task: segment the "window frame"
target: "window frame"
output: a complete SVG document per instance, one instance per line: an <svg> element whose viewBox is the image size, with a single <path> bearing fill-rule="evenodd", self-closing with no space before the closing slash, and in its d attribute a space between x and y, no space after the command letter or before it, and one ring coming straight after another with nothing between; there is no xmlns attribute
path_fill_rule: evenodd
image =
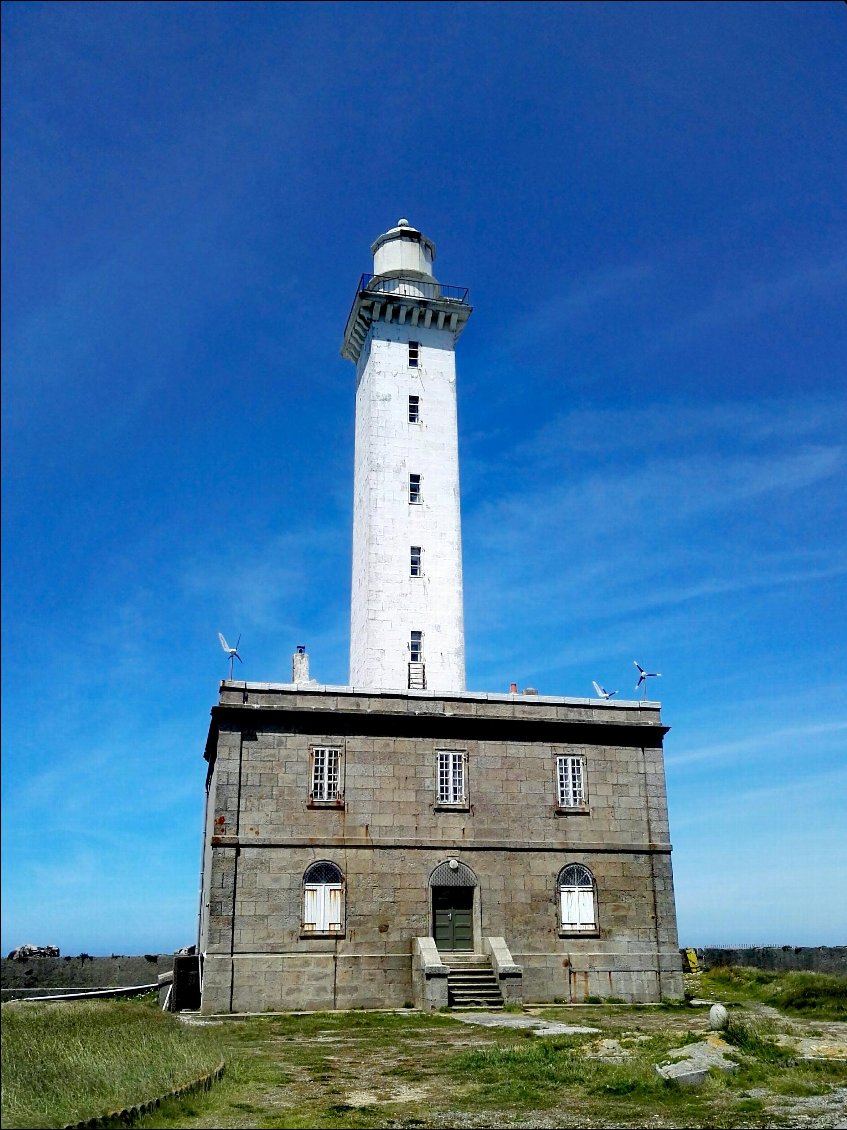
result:
<svg viewBox="0 0 847 1130"><path fill-rule="evenodd" d="M408 422L411 424L421 424L421 419L420 413L421 399L420 395L409 394L408 399Z"/></svg>
<svg viewBox="0 0 847 1130"><path fill-rule="evenodd" d="M309 749L309 771L307 807L312 808L322 808L343 809L345 805L344 785L345 781L345 749L343 745L311 745ZM316 783L318 779L318 765L320 760L324 760L324 767L320 772L320 781L323 787L317 791L326 795L316 795ZM331 774L331 758L320 759L321 754L335 754L335 773ZM330 782L334 776L334 792L330 796Z"/></svg>
<svg viewBox="0 0 847 1130"><path fill-rule="evenodd" d="M555 812L559 815L582 815L589 814L590 810L587 775L587 759L584 754L570 753L557 753L554 758L553 772L556 803ZM562 770L560 766L562 762L574 762L580 765L580 774L581 798L577 803L567 803L568 799L567 787L563 788ZM570 782L572 779L572 771L566 767L565 771Z"/></svg>
<svg viewBox="0 0 847 1130"><path fill-rule="evenodd" d="M596 936L600 935L598 897L596 877L587 865L579 863L570 863L561 868L556 878L556 895L555 899L558 937L577 937ZM570 868L581 868L590 879L590 886L578 883L566 883L562 881ZM576 922L570 921L566 923L564 911L566 894L576 895L577 917ZM585 895L590 893L592 921L581 924L579 918L582 908L585 904Z"/></svg>
<svg viewBox="0 0 847 1130"><path fill-rule="evenodd" d="M414 579L419 579L423 577L422 550L422 546L410 546L410 577Z"/></svg>
<svg viewBox="0 0 847 1130"><path fill-rule="evenodd" d="M409 505L419 505L423 503L422 494L422 475L418 473L409 473L409 480L408 484L409 498L408 496Z"/></svg>
<svg viewBox="0 0 847 1130"><path fill-rule="evenodd" d="M469 776L468 770L469 766L468 750L462 748L454 749L436 749L435 754L435 802L433 807L435 811L470 811ZM447 799L454 795L455 771L456 766L460 766L460 776L461 796L457 799ZM442 770L443 759L449 759L446 763L446 778ZM442 780L447 782L448 788L442 793Z"/></svg>
<svg viewBox="0 0 847 1130"><path fill-rule="evenodd" d="M300 937L304 939L313 938L337 938L346 936L346 884L344 873L338 865L327 859L311 863L304 872L301 884ZM340 877L340 881L335 883L316 883L308 881L309 873L322 864L327 864L335 869ZM317 917L312 921L307 920L307 903L321 901L324 921ZM338 919L330 918L333 900L336 904ZM318 896L309 900L310 895Z"/></svg>
<svg viewBox="0 0 847 1130"><path fill-rule="evenodd" d="M411 339L408 343L408 368L420 368L420 341L413 341Z"/></svg>

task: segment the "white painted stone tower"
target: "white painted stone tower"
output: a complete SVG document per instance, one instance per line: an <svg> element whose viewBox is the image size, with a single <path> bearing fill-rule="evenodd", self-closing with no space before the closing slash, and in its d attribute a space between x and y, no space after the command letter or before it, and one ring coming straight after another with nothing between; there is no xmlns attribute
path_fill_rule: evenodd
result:
<svg viewBox="0 0 847 1130"><path fill-rule="evenodd" d="M371 690L424 688L441 694L465 691L465 670L455 354L455 344L471 312L466 289L438 284L431 271L436 251L433 242L403 219L373 243L374 273L362 276L347 324L341 353L357 367L350 669L350 684Z"/></svg>

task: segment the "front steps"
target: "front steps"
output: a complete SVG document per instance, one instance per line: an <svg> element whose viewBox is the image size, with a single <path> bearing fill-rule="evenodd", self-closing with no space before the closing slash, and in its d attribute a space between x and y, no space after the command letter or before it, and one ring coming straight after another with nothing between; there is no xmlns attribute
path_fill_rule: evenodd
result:
<svg viewBox="0 0 847 1130"><path fill-rule="evenodd" d="M453 953L440 953L442 962L448 966L448 1002L451 1007L460 1008L483 1008L489 1010L503 1010L504 1003L498 982L487 956L475 954L461 954Z"/></svg>

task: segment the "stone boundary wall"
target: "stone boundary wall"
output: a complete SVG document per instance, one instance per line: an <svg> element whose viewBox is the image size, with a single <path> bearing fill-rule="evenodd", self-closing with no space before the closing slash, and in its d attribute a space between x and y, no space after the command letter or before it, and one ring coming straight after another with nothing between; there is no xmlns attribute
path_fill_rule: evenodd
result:
<svg viewBox="0 0 847 1130"><path fill-rule="evenodd" d="M694 948L701 967L710 968L720 965L753 967L777 972L784 971L810 971L826 973L847 973L847 946L827 947L810 947L776 946L754 947L733 948ZM685 949L681 951L685 962Z"/></svg>
<svg viewBox="0 0 847 1130"><path fill-rule="evenodd" d="M156 982L160 973L173 970L174 953L131 956L90 957L86 955L62 957L40 957L19 961L3 958L0 973L0 986L3 1000L12 999L17 995L36 995L31 990L92 989L128 987Z"/></svg>

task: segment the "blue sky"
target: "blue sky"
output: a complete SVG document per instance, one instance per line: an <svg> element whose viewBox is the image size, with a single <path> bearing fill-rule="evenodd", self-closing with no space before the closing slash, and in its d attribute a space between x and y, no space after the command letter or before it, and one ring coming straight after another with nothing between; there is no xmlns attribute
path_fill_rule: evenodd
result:
<svg viewBox="0 0 847 1130"><path fill-rule="evenodd" d="M436 241L438 278L469 287L475 311L458 349L468 687L505 692L512 680L548 694L590 696L592 679L634 698L634 658L662 674L652 691L662 702L681 943L843 944L847 925L843 810L847 789L845 433L847 261L844 65L847 7L833 3L472 3L4 4L3 773L3 951L25 942L60 944L64 953L163 952L194 940L208 713L227 665L215 635L241 636L245 678L287 681L293 647L305 642L320 682L346 683L352 510L353 368L338 355L345 319L372 240L405 215Z"/></svg>

